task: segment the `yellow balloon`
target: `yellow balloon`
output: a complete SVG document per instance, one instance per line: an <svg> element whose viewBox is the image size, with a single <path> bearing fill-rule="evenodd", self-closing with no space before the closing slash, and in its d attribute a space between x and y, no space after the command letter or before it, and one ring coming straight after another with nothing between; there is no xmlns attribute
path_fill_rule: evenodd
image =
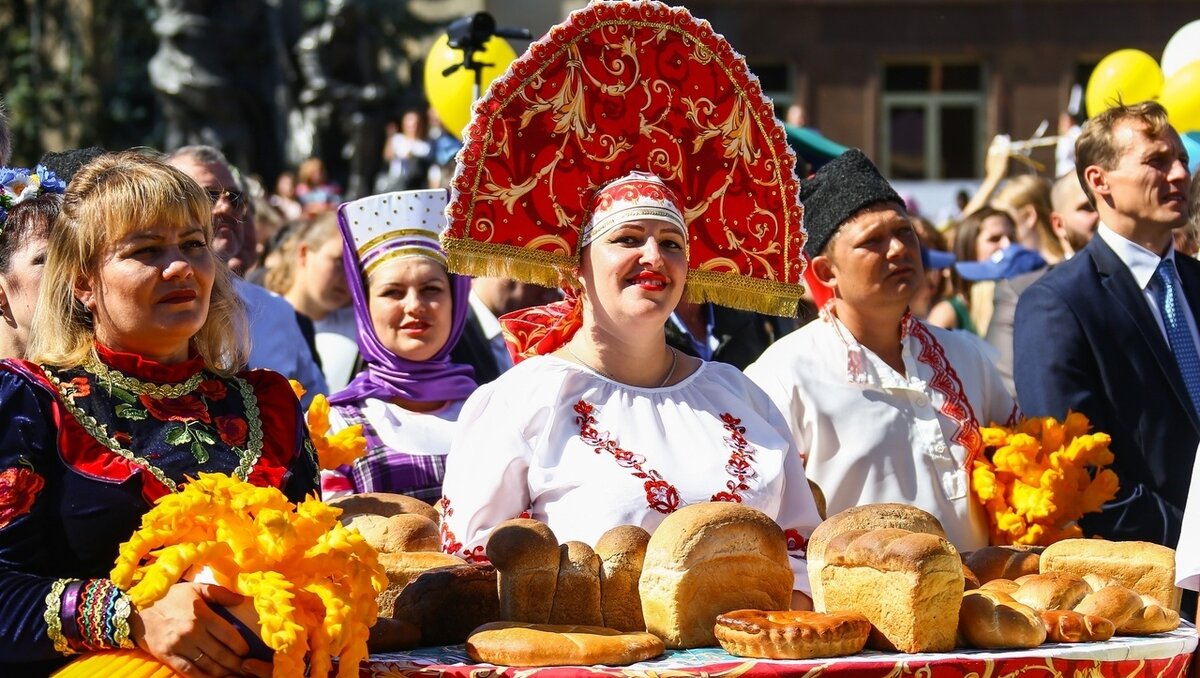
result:
<svg viewBox="0 0 1200 678"><path fill-rule="evenodd" d="M1162 90L1164 77L1161 70L1154 58L1144 52L1134 49L1122 49L1110 54L1099 62L1088 81L1085 98L1088 117L1094 116L1115 105L1118 99L1125 105L1139 103L1157 97Z"/></svg>
<svg viewBox="0 0 1200 678"><path fill-rule="evenodd" d="M449 46L447 34L442 34L434 44L426 59L424 73L426 98L442 120L446 130L461 139L463 131L470 122L475 72L462 66L448 76L443 73L448 68L463 62L464 52ZM502 74L516 57L515 52L506 40L493 36L484 45L483 49L473 54L473 61L489 65L482 70L480 97L495 78Z"/></svg>
<svg viewBox="0 0 1200 678"><path fill-rule="evenodd" d="M1196 61L1179 69L1164 84L1159 101L1166 109L1170 123L1180 134L1200 130L1200 61Z"/></svg>

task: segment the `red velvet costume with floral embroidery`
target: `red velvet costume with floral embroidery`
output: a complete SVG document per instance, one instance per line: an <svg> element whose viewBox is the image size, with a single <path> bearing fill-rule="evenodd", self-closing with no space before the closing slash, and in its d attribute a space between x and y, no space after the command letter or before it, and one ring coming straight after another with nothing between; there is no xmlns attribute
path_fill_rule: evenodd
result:
<svg viewBox="0 0 1200 678"><path fill-rule="evenodd" d="M113 618L105 618L105 605L119 604L120 594L106 581L120 545L132 535L152 503L200 472L227 472L259 485L280 487L294 502L317 490L317 469L299 405L287 380L272 371L251 371L227 378L205 371L200 357L169 366L97 347L98 360L68 370L12 361L0 362L0 495L0 675L43 675L68 654L113 645Z"/></svg>

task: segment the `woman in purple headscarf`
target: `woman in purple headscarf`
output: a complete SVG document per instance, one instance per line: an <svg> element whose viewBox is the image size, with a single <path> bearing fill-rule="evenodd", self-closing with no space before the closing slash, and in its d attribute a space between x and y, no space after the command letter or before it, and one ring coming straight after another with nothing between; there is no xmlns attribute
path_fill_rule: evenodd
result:
<svg viewBox="0 0 1200 678"><path fill-rule="evenodd" d="M438 237L445 224L446 191L440 189L387 193L342 204L337 213L345 244L345 264L358 327L357 340L366 368L346 388L332 395L331 430L362 423L368 451L353 464L322 474L322 491L325 498L360 492L397 492L432 502L440 497L446 459L463 402L476 388L472 367L451 362L449 353L462 334L468 311L469 278L448 274Z"/></svg>

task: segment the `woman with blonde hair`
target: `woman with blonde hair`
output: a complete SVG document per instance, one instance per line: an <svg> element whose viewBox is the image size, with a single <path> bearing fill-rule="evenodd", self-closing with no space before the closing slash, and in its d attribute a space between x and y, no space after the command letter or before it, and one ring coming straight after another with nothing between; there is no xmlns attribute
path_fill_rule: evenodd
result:
<svg viewBox="0 0 1200 678"><path fill-rule="evenodd" d="M1057 263L1064 259L1063 247L1055 233L1051 221L1051 183L1041 177L1026 174L1010 178L995 192L989 206L1007 212L1012 219L1016 228L1016 242L1028 249L1038 251L1048 263Z"/></svg>
<svg viewBox="0 0 1200 678"><path fill-rule="evenodd" d="M953 253L958 262L986 262L997 252L1007 247L1016 240L1016 227L1011 217L1006 212L989 207L985 207L967 216L956 228ZM952 288L950 295L932 307L927 320L931 324L948 329L962 329L980 335L987 325L977 321L977 312L986 311L986 318L991 319L990 288L984 296L985 309L977 308L980 295L972 294L974 284L957 273L951 272ZM991 283L980 284L988 288L994 287Z"/></svg>
<svg viewBox="0 0 1200 678"><path fill-rule="evenodd" d="M297 401L284 377L266 370L242 372L248 352L244 314L227 272L211 252L212 226L209 196L187 174L135 152L97 157L73 178L51 241L28 353L30 361L0 361L0 420L13 423L0 431L0 478L6 499L0 507L0 662L3 674L47 672L73 654L137 646L184 675L270 674L268 664L247 658L249 644L216 608L241 603L242 597L220 587L187 582L175 583L163 599L144 609L133 609L128 596L108 579L120 544L132 536L150 505L204 472L226 473L259 485L278 487L295 501L316 489L316 467Z"/></svg>

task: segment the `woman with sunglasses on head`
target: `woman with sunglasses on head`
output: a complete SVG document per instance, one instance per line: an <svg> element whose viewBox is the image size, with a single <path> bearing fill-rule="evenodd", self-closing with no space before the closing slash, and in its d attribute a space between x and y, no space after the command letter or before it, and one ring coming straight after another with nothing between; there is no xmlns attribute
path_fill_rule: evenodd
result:
<svg viewBox="0 0 1200 678"><path fill-rule="evenodd" d="M10 424L0 429L0 477L5 497L0 514L0 675L44 675L72 654L137 646L181 674L197 676L269 675L269 665L246 659L248 644L211 606L239 604L242 597L222 588L187 582L174 584L162 600L138 610L108 578L121 543L130 538L154 501L175 491L202 472L226 473L261 486L276 486L295 502L316 489L316 467L298 404L286 379L270 371L241 372L247 352L244 315L225 267L219 265L210 247L213 236L208 195L181 171L140 155L126 153L100 156L74 176L51 240L28 352L31 361L0 362L0 419Z"/></svg>
<svg viewBox="0 0 1200 678"><path fill-rule="evenodd" d="M51 226L60 211L65 184L50 171L39 165L34 171L18 168L0 168L0 358L24 358L48 246Z"/></svg>
<svg viewBox="0 0 1200 678"><path fill-rule="evenodd" d="M631 523L652 532L680 506L708 501L744 503L774 519L787 535L796 592L809 591L803 547L820 518L786 422L769 398L734 366L685 356L666 343L665 323L680 300L708 301L766 312L793 313L800 289L801 214L792 157L768 101L707 97L717 92L752 91L743 61L711 36L679 36L697 23L682 8L662 9L622 37L631 45L643 40L683 61L627 55L616 65L605 60L607 35L600 35L608 3L594 3L551 31L554 42L576 46L579 51L549 63L535 55L563 52L535 44L481 100L461 151L444 241L453 270L545 283L560 280L567 300L501 318L517 365L467 399L449 456L441 505L443 550L475 561L484 560L487 538L501 522L524 515L545 523L561 543L574 540L593 546L608 529ZM529 103L568 95L573 78L597 78L596 95L567 105L526 108ZM706 40L706 48L724 56L701 63L684 58L686 40ZM671 85L623 87L620 72ZM743 116L743 128L723 131L708 121ZM658 91L686 91L677 103ZM704 99L702 116L685 114Z"/></svg>

